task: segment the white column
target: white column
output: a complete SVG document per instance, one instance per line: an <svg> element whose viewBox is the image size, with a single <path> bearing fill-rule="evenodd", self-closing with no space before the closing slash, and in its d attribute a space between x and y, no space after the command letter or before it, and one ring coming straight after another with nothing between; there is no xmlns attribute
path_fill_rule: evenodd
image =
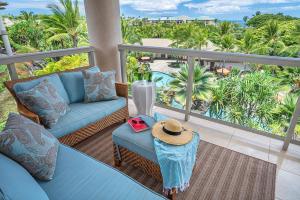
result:
<svg viewBox="0 0 300 200"><path fill-rule="evenodd" d="M116 80L121 82L121 75L120 58L118 50L118 44L122 44L122 39L120 19L120 7L119 0L84 0L85 7L85 11L87 20L88 30L89 39L91 44L95 49L95 54L96 64L99 65L102 71L115 70L116 72Z"/></svg>

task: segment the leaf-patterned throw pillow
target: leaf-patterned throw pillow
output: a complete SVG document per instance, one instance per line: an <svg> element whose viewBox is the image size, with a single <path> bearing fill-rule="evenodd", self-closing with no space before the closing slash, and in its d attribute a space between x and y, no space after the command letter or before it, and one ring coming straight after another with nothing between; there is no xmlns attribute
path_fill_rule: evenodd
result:
<svg viewBox="0 0 300 200"><path fill-rule="evenodd" d="M85 102L95 102L105 100L110 100L117 99L118 97L116 93L115 82L115 72L111 71L103 72L97 72L83 71L84 82L85 94Z"/></svg>
<svg viewBox="0 0 300 200"><path fill-rule="evenodd" d="M0 133L0 152L4 154L17 162L21 165L30 173L35 177L41 180L51 180L54 174L56 163L57 155L59 144L58 140L48 131L42 126L20 115L14 113L10 113L5 127L4 131Z"/></svg>
<svg viewBox="0 0 300 200"><path fill-rule="evenodd" d="M15 93L22 104L26 106L29 110L33 112L39 116L43 125L48 128L52 127L56 124L60 117L66 114L70 109L67 103L59 94L53 85L46 79L40 83L36 86L29 90Z"/></svg>

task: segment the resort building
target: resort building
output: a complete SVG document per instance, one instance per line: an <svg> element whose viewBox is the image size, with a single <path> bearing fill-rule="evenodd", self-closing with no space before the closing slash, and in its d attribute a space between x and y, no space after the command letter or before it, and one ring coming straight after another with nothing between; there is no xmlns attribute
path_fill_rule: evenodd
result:
<svg viewBox="0 0 300 200"><path fill-rule="evenodd" d="M13 105L4 128L0 133L0 200L168 200L198 200L209 199L242 200L246 199L261 200L300 200L300 139L296 132L300 114L300 98L292 102L295 108L288 112L282 134L276 134L264 126L267 120L259 117L263 113L271 114L269 107L277 100L281 101L286 93L280 93L276 99L269 98L266 106L258 109L259 115L253 117L249 111L243 116L235 108L244 100L250 103L245 108L253 108L257 106L250 94L239 95L250 81L243 82L231 77L246 77L249 69L255 68L261 70L252 77L256 85L246 91L258 91L269 94L273 79L265 84L269 90L262 91L258 84L264 81L260 77L268 67L300 67L300 58L283 57L215 51L215 47L210 42L205 50L171 48L172 41L168 39L144 38L141 45L131 45L123 43L119 0L84 0L84 6L88 32L89 46L22 54L0 55L0 66L6 69L5 74L0 74L1 81L7 75L8 79L3 81L5 95L0 96L3 105ZM87 62L82 66L62 66L66 69L41 74L33 73L26 77L18 72L17 63L48 60L56 61L62 57L83 54ZM166 17L155 19L148 19L149 23L164 22L188 23L192 21L202 21L208 25L215 25L216 19L199 19L183 16L178 18ZM225 116L224 104L218 102L226 93L229 100L235 99L237 103L232 108L231 122ZM147 60L153 54L154 60L163 61L164 70L158 73L149 71L149 62L141 62L140 58ZM215 104L210 107L208 105L213 99L207 101L201 100L209 95L218 87ZM227 63L238 63L245 66L245 71L235 69ZM210 85L214 80L224 80L223 88ZM252 122L251 126L235 123L241 118ZM1 29L1 35L8 41L6 31ZM279 133L282 128L273 124ZM171 55L177 58L172 61L168 60ZM207 62L206 68L202 67L203 61ZM52 63L51 70L57 66Z"/></svg>
<svg viewBox="0 0 300 200"><path fill-rule="evenodd" d="M191 18L187 16L181 16L177 17L167 17L149 18L144 19L150 23L156 23L160 22L167 23L174 23L174 22L178 24L185 23L187 23L197 21L204 23L206 25L211 25L215 26L217 21L216 19L211 18L207 17L195 18Z"/></svg>

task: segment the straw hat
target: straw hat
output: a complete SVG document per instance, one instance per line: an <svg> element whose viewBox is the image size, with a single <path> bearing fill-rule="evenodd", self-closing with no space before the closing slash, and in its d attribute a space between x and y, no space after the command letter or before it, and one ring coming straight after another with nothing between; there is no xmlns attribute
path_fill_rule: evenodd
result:
<svg viewBox="0 0 300 200"><path fill-rule="evenodd" d="M153 126L152 131L152 135L156 138L157 138L166 143L176 145L183 145L188 143L192 140L193 136L193 131L190 129L182 126L182 124L178 121L173 119L169 119L169 120L158 122Z"/></svg>

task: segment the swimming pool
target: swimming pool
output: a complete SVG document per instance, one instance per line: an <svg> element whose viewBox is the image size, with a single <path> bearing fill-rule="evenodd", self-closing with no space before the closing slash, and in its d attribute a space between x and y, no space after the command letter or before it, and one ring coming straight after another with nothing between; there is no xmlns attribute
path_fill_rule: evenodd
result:
<svg viewBox="0 0 300 200"><path fill-rule="evenodd" d="M162 80L161 80L157 82L156 83L156 87L160 87L168 85L168 83L172 80L174 79L169 75L169 74L157 71L153 71L152 74L152 80L155 80L157 78L162 77Z"/></svg>
<svg viewBox="0 0 300 200"><path fill-rule="evenodd" d="M161 86L166 86L170 83L169 82L173 80L173 76L172 78L169 74L157 71L153 71L152 74L152 78L153 82L156 78L162 77L162 79L161 80L156 82L156 88L163 87ZM182 105L174 100L173 99L171 106L175 108L182 109L183 109L183 105Z"/></svg>

